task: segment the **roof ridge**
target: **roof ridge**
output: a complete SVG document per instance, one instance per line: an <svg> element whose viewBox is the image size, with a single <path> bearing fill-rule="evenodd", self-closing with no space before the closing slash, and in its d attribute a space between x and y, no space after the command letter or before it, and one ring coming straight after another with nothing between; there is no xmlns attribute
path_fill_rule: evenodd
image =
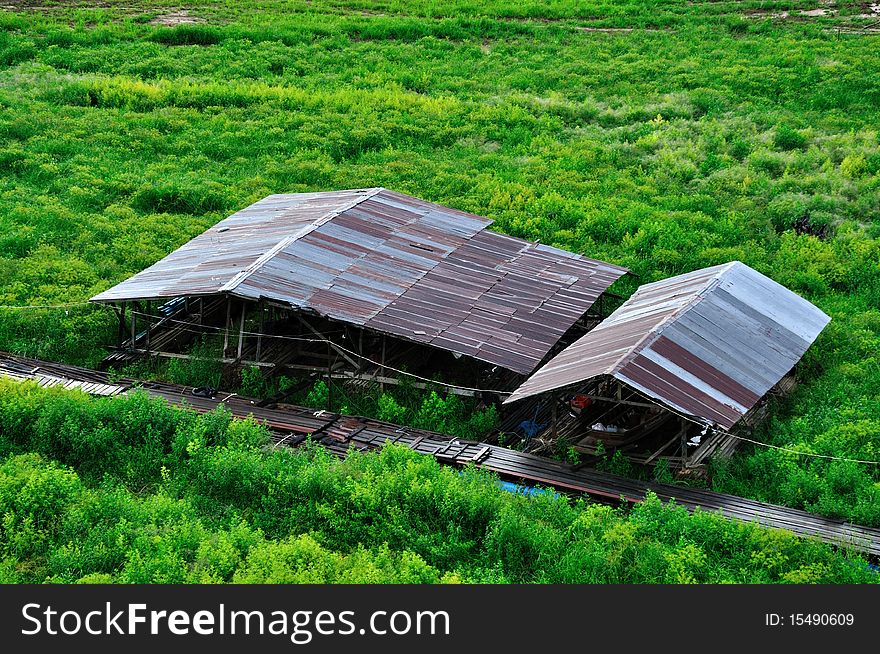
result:
<svg viewBox="0 0 880 654"><path fill-rule="evenodd" d="M708 280L704 287L700 292L693 294L691 298L680 307L663 318L657 326L643 335L635 345L627 350L613 365L608 367L608 374L614 374L620 371L626 363L630 362L643 350L657 340L672 321L688 310L718 285L723 275L737 264L743 265L738 261L733 261L722 265L720 270Z"/></svg>
<svg viewBox="0 0 880 654"><path fill-rule="evenodd" d="M339 215L355 207L366 200L373 197L386 189L382 187L372 187L365 189L351 189L358 191L365 191L362 196L358 197L353 201L331 210L298 230L293 234L283 238L246 268L240 271L219 289L219 293L234 291L243 282L290 244L300 239Z"/></svg>

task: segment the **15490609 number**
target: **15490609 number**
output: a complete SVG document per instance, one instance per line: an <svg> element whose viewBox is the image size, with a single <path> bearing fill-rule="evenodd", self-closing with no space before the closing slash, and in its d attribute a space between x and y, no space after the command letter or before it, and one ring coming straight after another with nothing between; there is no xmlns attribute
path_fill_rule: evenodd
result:
<svg viewBox="0 0 880 654"><path fill-rule="evenodd" d="M808 613L804 614L798 613L794 613L790 615L790 625L795 626L852 626L854 623L854 615L849 613L841 613L837 614L833 613Z"/></svg>

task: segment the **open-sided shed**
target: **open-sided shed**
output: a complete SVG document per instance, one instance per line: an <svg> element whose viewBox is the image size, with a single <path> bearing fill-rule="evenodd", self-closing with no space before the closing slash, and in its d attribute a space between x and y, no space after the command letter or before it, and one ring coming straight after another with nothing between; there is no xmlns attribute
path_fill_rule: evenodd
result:
<svg viewBox="0 0 880 654"><path fill-rule="evenodd" d="M688 420L719 430L730 430L759 403L762 398L789 373L831 319L806 300L741 262L732 262L640 286L636 293L599 325L546 363L505 400L506 404L543 394L581 393L594 412L604 394L619 407L648 407L653 403ZM629 415L631 425L615 424L613 434L621 443L628 428L635 432L645 424L663 417ZM610 429L608 417L584 411L595 423L585 426L595 436Z"/></svg>
<svg viewBox="0 0 880 654"><path fill-rule="evenodd" d="M489 231L491 220L381 188L372 188L319 193L272 195L223 220L150 267L91 299L118 307L122 332L129 329L124 313L124 303L134 304L134 316L152 325L145 335L134 325L127 349L142 350L157 350L155 328L161 318L148 304L184 298L186 310L164 326L168 328L181 321L204 327L219 317L228 341L238 319L237 360L248 359L247 345L256 340L255 363L269 363L260 342L269 317L276 335L296 336L300 331L284 331L278 323L278 310L294 316L304 335L323 338L333 332L346 339L346 355L337 340L337 353L351 362L384 359L385 337L501 368L521 377L532 372L543 360L589 328L601 317L589 310L626 269L555 248ZM246 317L258 326L245 330ZM381 349L373 336L383 336Z"/></svg>

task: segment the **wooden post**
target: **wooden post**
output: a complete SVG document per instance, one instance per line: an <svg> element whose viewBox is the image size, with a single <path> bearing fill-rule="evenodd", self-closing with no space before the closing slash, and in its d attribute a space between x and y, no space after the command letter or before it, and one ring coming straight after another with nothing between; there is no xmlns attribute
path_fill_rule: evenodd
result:
<svg viewBox="0 0 880 654"><path fill-rule="evenodd" d="M231 300L229 296L227 296L226 309L226 319L224 331L223 358L225 357L228 346L229 335L231 316Z"/></svg>
<svg viewBox="0 0 880 654"><path fill-rule="evenodd" d="M146 325L145 348L147 356L149 356L150 346L150 339L151 323L150 310L151 304L148 300L145 304L145 321Z"/></svg>
<svg viewBox="0 0 880 654"><path fill-rule="evenodd" d="M200 297L199 300L199 323L197 323L201 326L203 325L204 315L204 297Z"/></svg>
<svg viewBox="0 0 880 654"><path fill-rule="evenodd" d="M117 347L121 349L123 342L124 338L125 322L125 317L126 307L127 303L123 301L121 304L121 308L118 315L119 319L119 323L118 338Z"/></svg>
<svg viewBox="0 0 880 654"><path fill-rule="evenodd" d="M363 338L364 330L362 327L359 332L358 353L362 358L364 353L363 350ZM358 372L362 371L364 367L364 359L359 357L358 362L359 364L357 368Z"/></svg>
<svg viewBox="0 0 880 654"><path fill-rule="evenodd" d="M382 338L382 343L380 363L381 363L380 370L380 378L385 378L385 370L386 346L386 337L383 333ZM385 387L384 382L380 381L380 391L384 393Z"/></svg>
<svg viewBox="0 0 880 654"><path fill-rule="evenodd" d="M551 432L554 442L557 438L558 434L557 422L558 416L558 398L555 393L551 395L552 406L551 409Z"/></svg>
<svg viewBox="0 0 880 654"><path fill-rule="evenodd" d="M246 300L242 300L241 305L240 331L239 336L237 351L237 359L241 360L243 347L244 337L244 328L247 305Z"/></svg>
<svg viewBox="0 0 880 654"><path fill-rule="evenodd" d="M262 334L264 329L264 305L262 300L260 300L258 309L259 313L258 330L255 359L258 363L260 361L261 353Z"/></svg>
<svg viewBox="0 0 880 654"><path fill-rule="evenodd" d="M327 385L328 389L327 410L332 412L332 369L331 350L329 340L327 346Z"/></svg>
<svg viewBox="0 0 880 654"><path fill-rule="evenodd" d="M683 469L688 467L687 444L687 426L684 420L680 420L681 426L680 434L681 442L681 451L682 467Z"/></svg>

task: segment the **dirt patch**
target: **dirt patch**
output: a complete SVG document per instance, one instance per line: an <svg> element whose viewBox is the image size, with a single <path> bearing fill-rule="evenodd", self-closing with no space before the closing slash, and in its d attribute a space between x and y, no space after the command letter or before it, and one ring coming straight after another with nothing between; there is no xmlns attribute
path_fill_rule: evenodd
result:
<svg viewBox="0 0 880 654"><path fill-rule="evenodd" d="M148 22L152 25L172 27L180 25L188 25L206 23L205 19L197 16L190 15L188 11L184 9L160 15Z"/></svg>
<svg viewBox="0 0 880 654"><path fill-rule="evenodd" d="M54 8L43 2L28 0L7 0L0 5L0 8L9 11L34 11L47 12Z"/></svg>
<svg viewBox="0 0 880 654"><path fill-rule="evenodd" d="M858 14L854 16L855 18L870 19L880 19L880 3L870 3L862 6L862 13Z"/></svg>
<svg viewBox="0 0 880 654"><path fill-rule="evenodd" d="M677 30L670 28L634 27L602 27L580 26L575 26L574 29L579 31L591 33L630 33L635 31L642 32L659 32L663 31L668 32L674 32Z"/></svg>
<svg viewBox="0 0 880 654"><path fill-rule="evenodd" d="M581 26L577 26L574 28L580 31L589 32L612 33L619 32L626 33L634 31L634 28L610 28Z"/></svg>
<svg viewBox="0 0 880 654"><path fill-rule="evenodd" d="M818 18L832 16L836 13L835 10L822 8L816 8L818 9L794 11L777 11L779 12L760 10L746 10L743 14L748 18L763 19L761 18L800 20L811 18Z"/></svg>

